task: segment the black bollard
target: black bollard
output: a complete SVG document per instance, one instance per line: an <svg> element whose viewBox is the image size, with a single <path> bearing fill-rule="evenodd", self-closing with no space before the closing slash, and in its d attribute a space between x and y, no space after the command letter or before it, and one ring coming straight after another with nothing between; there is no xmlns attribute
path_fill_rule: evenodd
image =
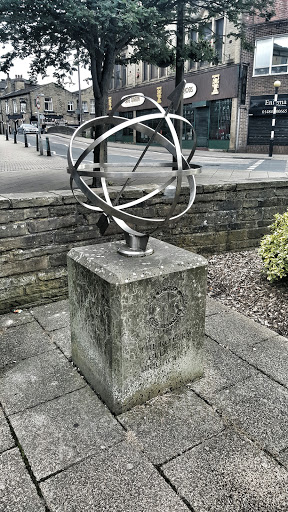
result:
<svg viewBox="0 0 288 512"><path fill-rule="evenodd" d="M27 136L26 132L24 132L24 137L25 147L28 147L28 143Z"/></svg>
<svg viewBox="0 0 288 512"><path fill-rule="evenodd" d="M14 132L14 144L17 144L17 133L15 129Z"/></svg>
<svg viewBox="0 0 288 512"><path fill-rule="evenodd" d="M37 133L36 135L36 150L38 153L39 149L39 138Z"/></svg>
<svg viewBox="0 0 288 512"><path fill-rule="evenodd" d="M47 156L51 156L50 144L49 137L46 137L46 142Z"/></svg>
<svg viewBox="0 0 288 512"><path fill-rule="evenodd" d="M6 127L6 141L10 140L9 139L8 133L8 129Z"/></svg>

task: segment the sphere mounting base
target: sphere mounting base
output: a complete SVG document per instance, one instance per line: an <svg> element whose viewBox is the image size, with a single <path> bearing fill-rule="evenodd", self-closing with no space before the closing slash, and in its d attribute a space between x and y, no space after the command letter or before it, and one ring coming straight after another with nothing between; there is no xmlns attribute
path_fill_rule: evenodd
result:
<svg viewBox="0 0 288 512"><path fill-rule="evenodd" d="M149 235L145 235L141 236L125 232L124 232L126 244L118 248L117 252L125 256L130 257L141 257L150 255L154 252L152 248L147 248L147 244L149 239Z"/></svg>

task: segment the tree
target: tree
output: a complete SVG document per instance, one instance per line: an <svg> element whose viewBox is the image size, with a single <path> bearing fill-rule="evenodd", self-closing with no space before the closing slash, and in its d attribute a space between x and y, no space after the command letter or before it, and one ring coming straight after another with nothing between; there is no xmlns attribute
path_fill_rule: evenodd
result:
<svg viewBox="0 0 288 512"><path fill-rule="evenodd" d="M77 60L90 67L95 101L95 115L99 116L105 114L109 86L113 73L115 60L124 63L128 60L145 60L163 67L173 65L178 69L183 69L183 63L186 58L197 60L212 60L216 58L210 43L202 37L196 42L184 37L191 30L201 31L211 18L217 16L225 16L234 23L236 32L241 33L242 26L239 14L245 12L253 13L259 10L266 15L265 8L273 4L273 0L185 0L14 0L0 0L0 42L12 44L13 50L2 57L1 71L8 71L15 57L23 57L32 56L31 75L35 77L38 73L44 75L48 66L53 66L55 70L54 75L60 80L67 76L75 67ZM130 44L133 51L128 59L124 52ZM68 58L74 54L74 63L70 64ZM178 38L175 46L175 32Z"/></svg>

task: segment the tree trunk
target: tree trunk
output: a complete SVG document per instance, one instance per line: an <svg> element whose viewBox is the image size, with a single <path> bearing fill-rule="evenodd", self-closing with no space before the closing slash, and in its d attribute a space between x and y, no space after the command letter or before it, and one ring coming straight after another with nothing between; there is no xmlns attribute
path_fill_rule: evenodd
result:
<svg viewBox="0 0 288 512"><path fill-rule="evenodd" d="M183 51L185 42L184 21L184 12L185 8L183 0L179 0L177 4L177 30L176 34L177 38L176 45L176 63L175 84L175 88L183 81L184 77L184 66ZM183 124L181 121L175 120L175 126L176 132L181 146L182 148L182 138ZM183 116L183 95L176 111L177 115Z"/></svg>

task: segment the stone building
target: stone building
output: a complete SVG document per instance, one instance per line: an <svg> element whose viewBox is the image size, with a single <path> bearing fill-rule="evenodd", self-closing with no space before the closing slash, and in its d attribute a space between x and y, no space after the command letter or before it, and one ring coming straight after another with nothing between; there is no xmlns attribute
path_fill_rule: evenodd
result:
<svg viewBox="0 0 288 512"><path fill-rule="evenodd" d="M12 130L16 127L23 123L38 123L38 112L40 116L42 125L47 126L61 124L78 125L77 104L77 100L75 94L54 83L45 84L41 85L33 83L17 75L14 79L8 78L0 82L0 122L3 128L7 124Z"/></svg>

